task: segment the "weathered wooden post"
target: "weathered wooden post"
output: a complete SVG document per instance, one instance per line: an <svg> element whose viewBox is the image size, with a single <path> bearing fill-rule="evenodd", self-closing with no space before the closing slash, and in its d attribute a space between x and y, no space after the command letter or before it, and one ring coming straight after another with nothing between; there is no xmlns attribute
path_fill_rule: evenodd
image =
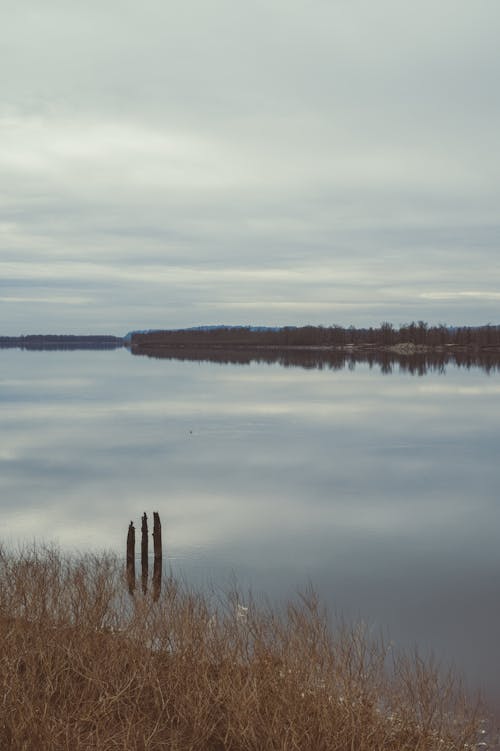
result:
<svg viewBox="0 0 500 751"><path fill-rule="evenodd" d="M142 517L141 534L142 532L141 543L141 569L142 591L145 596L147 592L148 570L148 529L147 516L145 512Z"/></svg>
<svg viewBox="0 0 500 751"><path fill-rule="evenodd" d="M160 518L158 512L153 512L153 532L154 554L153 585L153 600L157 601L159 598L161 590L162 564L162 550L161 527Z"/></svg>
<svg viewBox="0 0 500 751"><path fill-rule="evenodd" d="M132 520L129 525L127 537L127 542L126 565L128 587L130 595L134 595L135 585L135 529Z"/></svg>

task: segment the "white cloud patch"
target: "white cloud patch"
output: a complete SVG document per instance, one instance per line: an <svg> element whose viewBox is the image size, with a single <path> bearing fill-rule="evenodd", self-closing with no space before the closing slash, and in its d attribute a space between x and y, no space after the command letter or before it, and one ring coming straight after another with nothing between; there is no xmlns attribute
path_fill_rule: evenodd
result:
<svg viewBox="0 0 500 751"><path fill-rule="evenodd" d="M451 300L470 299L485 300L490 301L500 300L500 292L487 290L483 291L476 290L474 291L468 291L446 292L441 291L433 292L425 292L420 295L423 298L431 300Z"/></svg>

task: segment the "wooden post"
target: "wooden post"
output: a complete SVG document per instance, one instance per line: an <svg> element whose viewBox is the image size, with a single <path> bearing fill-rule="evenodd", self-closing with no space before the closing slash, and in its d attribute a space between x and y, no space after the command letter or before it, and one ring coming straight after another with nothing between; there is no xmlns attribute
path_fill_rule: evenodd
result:
<svg viewBox="0 0 500 751"><path fill-rule="evenodd" d="M159 515L157 512L153 512L153 531L154 553L153 587L153 600L157 601L159 598L161 590L162 564L162 551L161 524Z"/></svg>
<svg viewBox="0 0 500 751"><path fill-rule="evenodd" d="M130 595L134 595L135 585L135 528L131 520L129 525L127 537L127 542L126 565L128 587Z"/></svg>
<svg viewBox="0 0 500 751"><path fill-rule="evenodd" d="M148 526L146 513L144 513L142 517L141 534L142 532L141 543L141 569L142 589L144 596L147 592L148 570Z"/></svg>

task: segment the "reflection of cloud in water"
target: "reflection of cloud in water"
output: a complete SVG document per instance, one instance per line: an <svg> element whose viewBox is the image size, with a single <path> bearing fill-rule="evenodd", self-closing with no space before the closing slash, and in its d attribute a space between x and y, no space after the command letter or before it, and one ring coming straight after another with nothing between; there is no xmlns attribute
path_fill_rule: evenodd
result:
<svg viewBox="0 0 500 751"><path fill-rule="evenodd" d="M194 399L185 401L173 399L144 400L135 400L128 404L103 405L84 407L79 403L31 404L23 407L9 406L2 408L2 420L12 420L16 423L39 420L45 422L56 418L61 421L105 421L111 418L125 418L129 415L143 417L180 417L199 418L217 416L246 418L256 416L280 416L301 417L305 422L327 420L339 416L354 422L359 415L383 413L400 417L402 404L410 395L409 391L405 393L396 393L384 403L382 411L380 401L373 397L361 394L357 400L352 396L352 401L347 401L348 395L335 395L332 402L318 401L318 394L311 395L311 400L284 401L280 403L263 400L258 403L242 403L213 400L207 401ZM440 412L439 404L406 402L404 406L405 415L436 417ZM468 391L469 395L488 395L488 393ZM454 394L461 395L459 390Z"/></svg>
<svg viewBox="0 0 500 751"><path fill-rule="evenodd" d="M472 385L463 385L442 383L440 384L421 384L418 388L419 391L427 395L435 394L441 396L445 395L454 396L487 396L500 394L500 384L494 383L484 383Z"/></svg>
<svg viewBox="0 0 500 751"><path fill-rule="evenodd" d="M494 683L485 624L500 630L500 606L493 597L482 605L480 624L471 623L470 609L478 607L478 590L492 595L500 567L498 484L498 419L493 403L497 384L482 372L449 370L446 376L428 373L424 381L401 373L386 377L359 365L355 372L287 370L265 365L229 366L123 357L123 352L71 354L22 353L5 355L0 413L0 490L3 530L13 543L21 539L58 540L66 549L110 547L122 553L128 522L154 510L161 512L167 558L189 577L225 579L233 571L242 582L274 595L293 591L310 577L335 608L387 627L401 639L433 646L467 664L472 675L481 670ZM460 622L470 629L465 643Z"/></svg>

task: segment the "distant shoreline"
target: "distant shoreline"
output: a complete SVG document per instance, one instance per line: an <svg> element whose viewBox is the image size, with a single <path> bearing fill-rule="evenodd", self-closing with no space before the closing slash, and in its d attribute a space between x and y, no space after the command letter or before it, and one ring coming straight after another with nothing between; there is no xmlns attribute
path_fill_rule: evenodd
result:
<svg viewBox="0 0 500 751"><path fill-rule="evenodd" d="M190 350L234 351L291 352L307 351L329 353L387 354L405 357L424 355L434 355L445 356L456 353L469 353L474 356L483 354L500 355L500 325L470 326L455 327L442 325L431 326L420 320L394 328L392 324L385 322L378 327L362 328L334 326L290 326L282 327L217 325L177 329L157 329L142 331L132 331L122 337L109 334L32 334L17 336L0 336L0 348L18 348L28 350L73 349L114 349L126 347L134 354L161 353Z"/></svg>
<svg viewBox="0 0 500 751"><path fill-rule="evenodd" d="M398 355L422 355L434 353L444 354L454 352L473 352L479 350L500 353L500 345L477 347L473 345L448 344L444 345L416 345L410 342L405 342L393 345L375 344L316 345L312 344L293 345L289 344L267 344L225 343L206 342L199 346L188 343L168 343L150 344L144 343L132 345L131 349L132 353L153 350L175 351L194 350L198 348L216 351L238 350L243 351L259 350L272 352L277 351L306 351L322 353L341 352L347 353L352 352L376 353L381 352L390 353Z"/></svg>
<svg viewBox="0 0 500 751"><path fill-rule="evenodd" d="M110 335L27 335L15 337L0 336L0 349L16 348L26 350L53 350L102 349L116 349L124 346L125 342L123 338Z"/></svg>

